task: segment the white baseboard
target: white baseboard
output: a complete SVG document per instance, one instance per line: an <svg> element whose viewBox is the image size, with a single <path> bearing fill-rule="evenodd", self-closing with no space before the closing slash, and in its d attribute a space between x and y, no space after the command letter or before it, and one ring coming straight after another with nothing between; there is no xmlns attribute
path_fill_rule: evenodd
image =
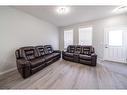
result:
<svg viewBox="0 0 127 95"><path fill-rule="evenodd" d="M1 75L8 73L17 69L15 66L14 68L12 68L6 71L2 72L0 72L0 76Z"/></svg>
<svg viewBox="0 0 127 95"><path fill-rule="evenodd" d="M103 61L103 58L97 58L97 62L99 63L103 63L104 59Z"/></svg>
<svg viewBox="0 0 127 95"><path fill-rule="evenodd" d="M97 58L97 60L102 61L104 61L103 58Z"/></svg>

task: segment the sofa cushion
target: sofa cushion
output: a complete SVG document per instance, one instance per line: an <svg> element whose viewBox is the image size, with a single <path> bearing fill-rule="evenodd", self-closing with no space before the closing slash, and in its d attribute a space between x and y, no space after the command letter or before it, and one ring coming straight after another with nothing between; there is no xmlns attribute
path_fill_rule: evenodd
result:
<svg viewBox="0 0 127 95"><path fill-rule="evenodd" d="M92 51L92 46L82 46L82 50L81 54L87 55L91 55Z"/></svg>
<svg viewBox="0 0 127 95"><path fill-rule="evenodd" d="M44 50L44 46L37 46L35 47L38 53L39 58L40 56L44 56L45 54Z"/></svg>
<svg viewBox="0 0 127 95"><path fill-rule="evenodd" d="M73 57L73 53L65 52L65 54L64 55L69 57Z"/></svg>
<svg viewBox="0 0 127 95"><path fill-rule="evenodd" d="M22 57L26 59L27 60L31 60L36 58L37 56L37 52L35 48L36 47L30 46L26 47L23 47L19 49L20 56L22 59Z"/></svg>
<svg viewBox="0 0 127 95"><path fill-rule="evenodd" d="M70 61L74 61L73 57L64 56L63 59Z"/></svg>
<svg viewBox="0 0 127 95"><path fill-rule="evenodd" d="M53 53L53 56L56 57L60 55L60 53Z"/></svg>
<svg viewBox="0 0 127 95"><path fill-rule="evenodd" d="M45 45L44 47L45 51L44 49L45 53L45 54L49 54L53 53L53 49L51 45Z"/></svg>
<svg viewBox="0 0 127 95"><path fill-rule="evenodd" d="M67 52L72 53L76 52L75 51L75 45L69 45L67 48Z"/></svg>
<svg viewBox="0 0 127 95"><path fill-rule="evenodd" d="M79 57L81 59L87 60L91 60L91 56L80 54Z"/></svg>
<svg viewBox="0 0 127 95"><path fill-rule="evenodd" d="M41 57L37 58L36 58L30 61L31 65L32 68L36 67L44 63L45 61L45 59Z"/></svg>
<svg viewBox="0 0 127 95"><path fill-rule="evenodd" d="M50 55L45 55L44 57L46 61L48 61L52 59L53 59L54 55L52 54L48 54Z"/></svg>

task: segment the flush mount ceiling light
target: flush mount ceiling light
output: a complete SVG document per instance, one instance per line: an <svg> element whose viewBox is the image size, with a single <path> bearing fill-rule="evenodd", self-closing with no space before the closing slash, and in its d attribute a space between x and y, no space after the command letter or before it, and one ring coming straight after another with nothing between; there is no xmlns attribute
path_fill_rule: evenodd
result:
<svg viewBox="0 0 127 95"><path fill-rule="evenodd" d="M127 6L123 5L125 6L122 6L118 7L113 10L114 13L120 13L127 12Z"/></svg>
<svg viewBox="0 0 127 95"><path fill-rule="evenodd" d="M70 12L70 8L68 7L58 7L56 10L58 14L66 14Z"/></svg>

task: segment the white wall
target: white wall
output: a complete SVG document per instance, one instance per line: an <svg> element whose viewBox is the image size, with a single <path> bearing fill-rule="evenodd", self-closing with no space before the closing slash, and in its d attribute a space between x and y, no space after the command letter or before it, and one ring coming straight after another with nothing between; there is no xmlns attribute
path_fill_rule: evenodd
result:
<svg viewBox="0 0 127 95"><path fill-rule="evenodd" d="M2 6L4 7L0 7L0 73L4 72L15 67L16 67L16 61L15 54L15 50L19 48L19 47L26 46L30 46L30 45L34 46L39 45L43 45L47 44L54 45L52 46L56 49L59 49L59 35L57 27L49 23L36 18L28 14L10 7L6 7Z"/></svg>
<svg viewBox="0 0 127 95"><path fill-rule="evenodd" d="M79 40L78 35L79 35L78 32L78 28L83 26L86 27L92 26L93 28L93 39L92 43L95 48L95 50L98 56L98 58L103 58L104 52L104 28L107 27L114 26L123 25L127 25L127 14L121 14L123 15L119 15L106 18L102 19L100 19L92 21L80 23L68 26L62 27L59 28L60 34L59 32L60 36L60 49L63 50L64 43L63 34L63 30L66 29L74 29L74 34L73 32L74 36L73 34L74 38L74 44L78 44L78 38Z"/></svg>

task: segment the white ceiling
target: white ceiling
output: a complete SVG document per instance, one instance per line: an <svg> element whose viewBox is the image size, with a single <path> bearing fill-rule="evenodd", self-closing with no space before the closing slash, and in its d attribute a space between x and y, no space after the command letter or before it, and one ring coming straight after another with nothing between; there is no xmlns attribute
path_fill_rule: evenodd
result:
<svg viewBox="0 0 127 95"><path fill-rule="evenodd" d="M111 16L115 15L116 14L111 11L117 7L115 6L69 6L70 8L70 13L65 15L58 15L57 11L56 13L56 8L59 6L15 6L15 8L21 10L30 14L41 19L45 20L58 26L65 26L81 22L83 22L97 19Z"/></svg>

